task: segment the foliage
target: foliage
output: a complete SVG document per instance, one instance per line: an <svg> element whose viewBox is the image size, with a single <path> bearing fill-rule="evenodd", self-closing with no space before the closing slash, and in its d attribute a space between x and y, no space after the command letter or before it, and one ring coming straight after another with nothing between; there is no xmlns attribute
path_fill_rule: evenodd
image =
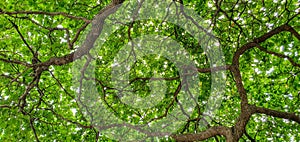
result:
<svg viewBox="0 0 300 142"><path fill-rule="evenodd" d="M160 20L141 20L126 24L109 37L97 54L100 56L96 59L97 68L94 79L98 86L99 96L106 101L107 108L123 120L135 124L139 123L144 124L162 117L176 105L176 90L182 86L183 82L179 77L179 72L173 62L165 58L154 55L149 55L138 59L129 72L129 78L133 92L141 97L146 97L150 95L152 78L155 72L165 79L167 90L160 103L156 104L156 109L139 109L129 106L118 99L118 88L113 88L111 73L111 66L114 62L114 58L122 46L128 44L130 40L147 34L167 36L178 42L190 55L196 63L197 73L199 80L198 105L184 126L178 128L170 138L161 140L194 141L198 140L219 141L300 141L300 55L299 1L295 0L264 0L260 1L244 0L229 1L217 0L213 1L209 0L180 0L177 4L181 3L185 6L194 9L201 17L211 32L219 41L225 57L226 65L215 68L210 67L209 58L190 33L171 23L165 23ZM0 2L0 18L1 22L0 45L0 141L113 141L108 137L102 134L82 111L76 95L76 89L73 84L73 75L71 69L76 59L81 58L87 63L90 58L87 50L82 50L79 58L75 57L77 52L82 49L80 40L85 40L86 32L95 17L111 6L123 2L122 0L104 1L69 1L65 0L55 1L32 1L7 0ZM203 101L208 99L212 84L211 75L214 70L226 72L226 86L221 105L211 123L205 127L199 127L199 120L205 117L202 113L207 102ZM140 121L142 115L146 117Z"/></svg>

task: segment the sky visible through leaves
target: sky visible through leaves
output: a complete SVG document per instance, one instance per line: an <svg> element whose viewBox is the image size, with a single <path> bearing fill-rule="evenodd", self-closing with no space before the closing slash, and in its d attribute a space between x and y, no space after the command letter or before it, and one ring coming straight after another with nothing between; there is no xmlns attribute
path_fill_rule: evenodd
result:
<svg viewBox="0 0 300 142"><path fill-rule="evenodd" d="M113 0L69 1L65 0L55 1L34 0L19 1L5 0L0 2L0 141L167 141L300 141L300 43L299 0L186 0L164 1L147 0L135 1Z"/></svg>

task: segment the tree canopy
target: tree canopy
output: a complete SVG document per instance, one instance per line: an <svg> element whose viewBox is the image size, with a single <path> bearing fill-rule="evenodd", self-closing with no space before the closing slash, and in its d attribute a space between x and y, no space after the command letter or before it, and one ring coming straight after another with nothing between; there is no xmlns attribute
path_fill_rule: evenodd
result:
<svg viewBox="0 0 300 142"><path fill-rule="evenodd" d="M300 49L299 0L194 0L157 1L141 0L136 2L120 0L61 1L28 0L24 1L14 0L6 0L0 2L0 107L0 141L160 141L300 141Z"/></svg>

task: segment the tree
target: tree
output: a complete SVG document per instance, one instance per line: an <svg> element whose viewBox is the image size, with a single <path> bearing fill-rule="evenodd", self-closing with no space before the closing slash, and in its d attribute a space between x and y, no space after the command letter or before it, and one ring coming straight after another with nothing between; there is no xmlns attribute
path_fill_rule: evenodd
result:
<svg viewBox="0 0 300 142"><path fill-rule="evenodd" d="M189 17L180 9L184 6L194 10L207 26L207 34L216 39L220 45L224 58L224 65L218 66L210 66L212 56L218 56L214 53L208 54L206 49L195 39L194 35L183 28L160 19L141 20L125 23L116 30L103 43L95 40L100 34L105 32L104 24L118 9L123 0L101 1L36 1L29 0L25 1L10 1L0 2L1 7L0 12L1 23L0 50L0 101L0 141L28 141L32 140L41 141L107 141L114 139L103 133L92 117L101 118L103 114L95 114L89 111L88 105L89 101L83 100L101 99L108 111L120 118L129 127L135 124L146 124L153 121L159 121L169 115L175 107L181 105L178 100L182 91L190 92L198 95L193 100L196 104L184 123L174 130L169 137L158 137L165 141L196 141L200 140L217 141L300 141L300 76L299 49L300 45L299 22L299 1L294 0L278 1L247 1L243 0L227 1L220 0L210 1L193 1L189 0L169 1L170 6L176 6L182 15L193 22L193 16ZM121 47L133 40L146 34L161 35L171 38L180 44L196 63L194 67L185 67L182 72L189 75L183 78L181 72L171 60L154 54L149 54L136 59L128 72L124 67L113 71L114 58L125 60L124 54L136 58L134 50L129 53L118 55ZM124 103L134 101L129 98L120 99L120 94L124 93L127 86L115 87L116 78L109 73L128 73L130 92L138 97L144 98L151 95L151 87L161 87L165 92L160 102L150 109L136 108ZM209 103L209 92L213 92L213 74L219 72L225 73L222 101L213 115L204 114L205 108ZM83 80L95 82L99 94L94 98L81 98L81 94L89 88L82 83ZM189 90L187 80L190 76L200 80L196 90ZM95 64L95 79L86 76L90 71L87 67L93 60ZM94 42L102 45L100 50L92 51L94 47ZM71 70L78 64L83 66L75 73ZM151 99L135 104L139 106L150 103ZM164 82L166 87L156 83ZM160 90L155 90L154 95L158 94ZM96 53L97 57L90 54ZM89 103L93 106L100 105ZM83 86L87 89L82 91Z"/></svg>

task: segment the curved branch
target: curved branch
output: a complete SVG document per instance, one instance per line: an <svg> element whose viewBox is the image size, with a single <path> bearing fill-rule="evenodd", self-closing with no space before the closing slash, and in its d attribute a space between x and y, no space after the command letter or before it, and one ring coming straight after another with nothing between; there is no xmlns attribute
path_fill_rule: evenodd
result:
<svg viewBox="0 0 300 142"><path fill-rule="evenodd" d="M234 140L238 140L245 132L245 128L252 114L251 112L251 108L249 106L247 97L247 93L244 87L242 80L241 74L239 68L239 60L240 56L248 50L256 46L260 43L265 41L275 35L281 32L286 31L290 32L291 33L298 38L299 34L290 26L286 24L276 28L265 34L260 37L254 39L253 41L248 43L244 45L236 51L232 60L232 65L230 69L234 76L236 84L241 100L241 113L236 123L232 128L233 130Z"/></svg>
<svg viewBox="0 0 300 142"><path fill-rule="evenodd" d="M251 42L248 43L244 45L235 52L232 62L234 65L238 65L239 63L239 57L248 50L254 47L258 44L263 42L275 35L281 32L286 31L287 31L293 34L296 38L300 40L300 36L298 32L293 28L290 26L286 24L281 26L280 26L272 30L265 34L260 37L256 38Z"/></svg>
<svg viewBox="0 0 300 142"><path fill-rule="evenodd" d="M219 135L225 136L227 141L232 141L232 137L230 128L223 126L216 126L208 129L199 133L193 134L184 134L172 135L171 137L177 141L186 141L184 142L191 141L196 141L203 140Z"/></svg>
<svg viewBox="0 0 300 142"><path fill-rule="evenodd" d="M246 130L245 132L245 136L252 142L256 142L256 140L250 136L247 132Z"/></svg>

